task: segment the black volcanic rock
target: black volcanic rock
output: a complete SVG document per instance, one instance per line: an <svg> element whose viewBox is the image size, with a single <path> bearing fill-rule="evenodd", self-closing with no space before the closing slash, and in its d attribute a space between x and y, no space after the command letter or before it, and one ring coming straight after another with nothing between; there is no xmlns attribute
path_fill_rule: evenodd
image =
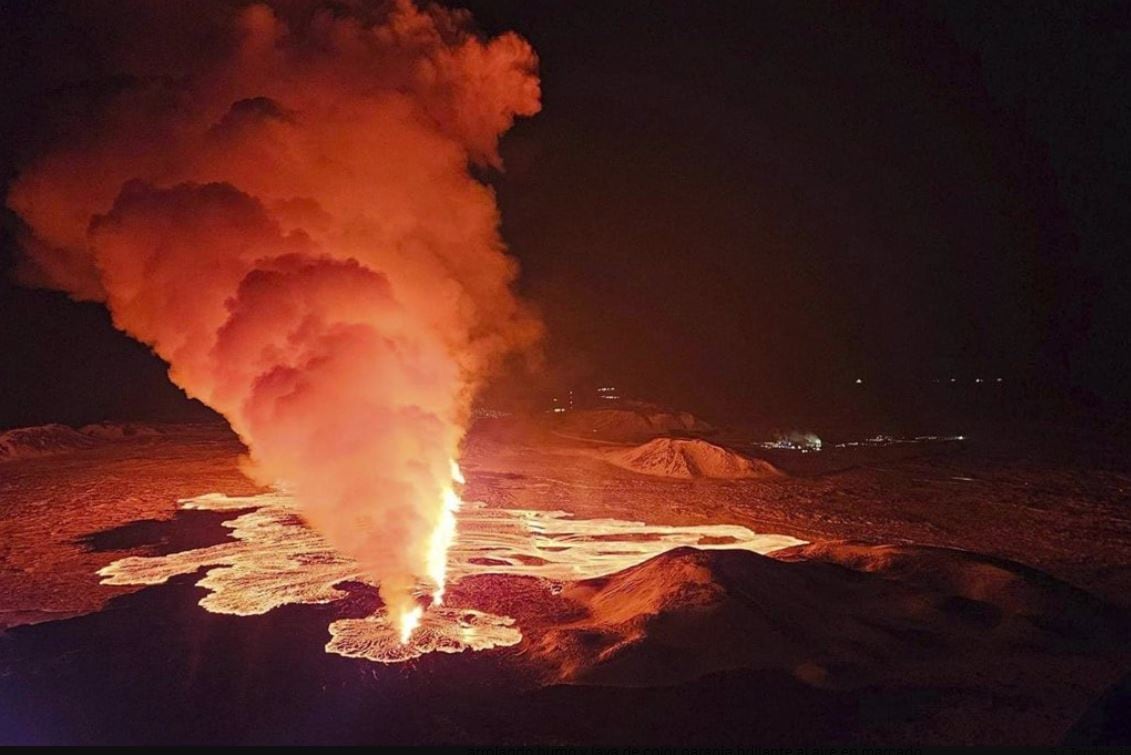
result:
<svg viewBox="0 0 1131 755"><path fill-rule="evenodd" d="M785 560L739 551L674 550L610 577L571 583L561 594L585 608L586 618L550 629L533 644L532 652L546 663L554 680L576 683L633 686L677 683L732 668L783 670L804 683L826 688L852 688L920 678L936 683L956 683L985 664L1024 667L1025 656L1034 653L1087 654L1118 641L1120 623L1099 599L1043 574L1008 562L945 549L825 543L785 551Z"/></svg>

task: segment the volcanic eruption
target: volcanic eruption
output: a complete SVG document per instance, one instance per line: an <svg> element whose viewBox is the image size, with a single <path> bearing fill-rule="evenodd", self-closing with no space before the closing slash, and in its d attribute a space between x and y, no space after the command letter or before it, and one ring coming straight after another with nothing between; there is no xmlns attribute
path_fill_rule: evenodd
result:
<svg viewBox="0 0 1131 755"><path fill-rule="evenodd" d="M538 62L529 44L512 33L486 40L472 31L468 14L398 0L378 9L344 4L310 9L290 4L193 3L194 28L184 29L176 5L126 4L107 23L137 24L146 39L119 33L104 56L114 68L113 85L71 92L89 112L78 131L60 122L48 146L26 163L7 200L28 226L21 275L29 282L66 291L76 299L105 302L117 327L148 345L168 363L172 381L223 415L249 448L248 469L256 480L288 490L306 519L339 551L356 560L375 581L404 641L421 615L417 589L442 600L447 549L454 538L459 448L474 393L502 358L537 341L539 322L509 288L517 269L501 241L493 191L470 174L470 164L501 169L496 141L515 119L539 110Z"/></svg>

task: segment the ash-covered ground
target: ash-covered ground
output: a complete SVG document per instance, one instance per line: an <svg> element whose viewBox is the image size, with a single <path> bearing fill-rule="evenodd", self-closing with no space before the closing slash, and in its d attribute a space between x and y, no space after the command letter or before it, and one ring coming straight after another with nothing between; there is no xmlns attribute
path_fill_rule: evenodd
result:
<svg viewBox="0 0 1131 755"><path fill-rule="evenodd" d="M1126 737L1128 590L1131 585L1131 475L1118 448L1079 450L1073 437L979 431L958 439L835 445L814 453L762 448L757 433L712 429L684 415L577 413L565 418L483 420L471 433L462 461L468 483L462 497L504 517L545 521L550 512L567 512L560 545L590 558L604 537L617 570L568 573L545 567L557 545L538 551L510 542L490 559L481 557L449 590L448 605L512 619L522 641L477 652L431 653L394 665L327 651L331 624L370 617L381 608L373 586L350 578L333 584L337 600L315 604L290 597L256 616L206 611L221 559L209 555L161 584L103 584L98 572L124 559L198 553L232 542L233 520L248 509L184 510L177 503L212 491L235 497L263 494L239 472L240 445L223 426L40 429L0 442L0 661L0 740L9 743L830 743L998 743L1117 742ZM663 541L665 531L601 523L604 519L670 529L729 525L775 539L736 550L733 536ZM471 543L496 520L482 516L466 528ZM614 551L636 540L641 561Z"/></svg>

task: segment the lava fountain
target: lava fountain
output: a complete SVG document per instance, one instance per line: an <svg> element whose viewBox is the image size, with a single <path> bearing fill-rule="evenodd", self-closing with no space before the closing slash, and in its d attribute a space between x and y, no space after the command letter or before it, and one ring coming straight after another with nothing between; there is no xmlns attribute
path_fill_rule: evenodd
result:
<svg viewBox="0 0 1131 755"><path fill-rule="evenodd" d="M432 536L429 552L428 572L434 583L433 604L442 605L446 577L448 552L454 542L457 524L456 516L461 505L461 500L453 485L466 483L456 460L451 461L451 484L445 487L442 493L443 508L440 520Z"/></svg>
<svg viewBox="0 0 1131 755"><path fill-rule="evenodd" d="M428 575L432 582L432 605L437 606L443 605L448 559L450 550L455 541L457 525L457 514L461 506L461 499L453 486L466 483L457 462L453 459L450 463L451 482L442 489L441 501L443 505L438 522L432 533L429 544L427 566ZM402 644L408 643L423 614L423 608L414 605L399 618L399 631Z"/></svg>
<svg viewBox="0 0 1131 755"><path fill-rule="evenodd" d="M510 288L517 271L502 242L494 193L469 173L469 165L501 168L496 142L517 118L540 109L535 54L514 33L487 40L471 31L469 14L398 0L380 6L287 2L259 4L212 1L128 4L98 21L110 30L99 38L130 43L101 50L106 79L69 82L82 123L60 118L48 124L49 146L23 164L6 201L28 226L20 272L25 282L66 290L76 299L104 302L117 326L166 359L173 382L223 415L249 448L246 470L258 481L289 491L303 519L374 581L405 642L422 618L421 592L441 605L459 501L458 453L474 394L502 359L535 343L541 326Z"/></svg>

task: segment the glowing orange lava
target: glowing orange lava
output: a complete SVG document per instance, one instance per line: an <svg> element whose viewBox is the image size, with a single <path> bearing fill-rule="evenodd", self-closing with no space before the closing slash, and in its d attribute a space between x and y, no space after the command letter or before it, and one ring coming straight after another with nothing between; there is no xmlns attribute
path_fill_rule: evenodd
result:
<svg viewBox="0 0 1131 755"><path fill-rule="evenodd" d="M342 585L352 582L375 583L362 564L336 551L318 532L309 528L295 514L301 511L290 492L275 492L246 497L207 494L180 502L182 508L234 512L224 526L232 530L232 539L218 545L153 557L126 557L99 570L105 584L157 585L174 576L208 569L197 585L208 591L199 604L209 612L244 616L262 614L284 605L332 603L348 596ZM634 566L671 549L690 546L702 549L741 549L763 554L804 543L786 535L758 534L745 527L729 524L670 526L605 518L580 521L561 511L490 508L472 500L459 509L460 538L455 539L454 508L444 576L447 583L481 575L519 576L538 579L548 585L605 576ZM404 662L432 652L455 653L513 646L523 640L513 618L450 605L421 606L429 590L413 590L413 602L403 613L392 606L366 618L341 618L331 622L326 652L384 663ZM452 482L461 480L453 467Z"/></svg>
<svg viewBox="0 0 1131 755"><path fill-rule="evenodd" d="M408 610L400 617L399 624L399 635L401 644L408 644L415 629L419 626L421 618L423 614L423 609L419 606L415 606Z"/></svg>
<svg viewBox="0 0 1131 755"><path fill-rule="evenodd" d="M450 472L451 482L443 489L442 496L443 509L438 523L431 536L427 560L428 574L433 583L432 604L437 607L442 606L446 580L448 553L455 540L457 528L456 516L461 506L462 502L454 486L465 482L464 478L457 462L453 459L450 463ZM415 628L419 625L423 610L418 606L405 612L400 618L400 635L402 644L407 644Z"/></svg>

